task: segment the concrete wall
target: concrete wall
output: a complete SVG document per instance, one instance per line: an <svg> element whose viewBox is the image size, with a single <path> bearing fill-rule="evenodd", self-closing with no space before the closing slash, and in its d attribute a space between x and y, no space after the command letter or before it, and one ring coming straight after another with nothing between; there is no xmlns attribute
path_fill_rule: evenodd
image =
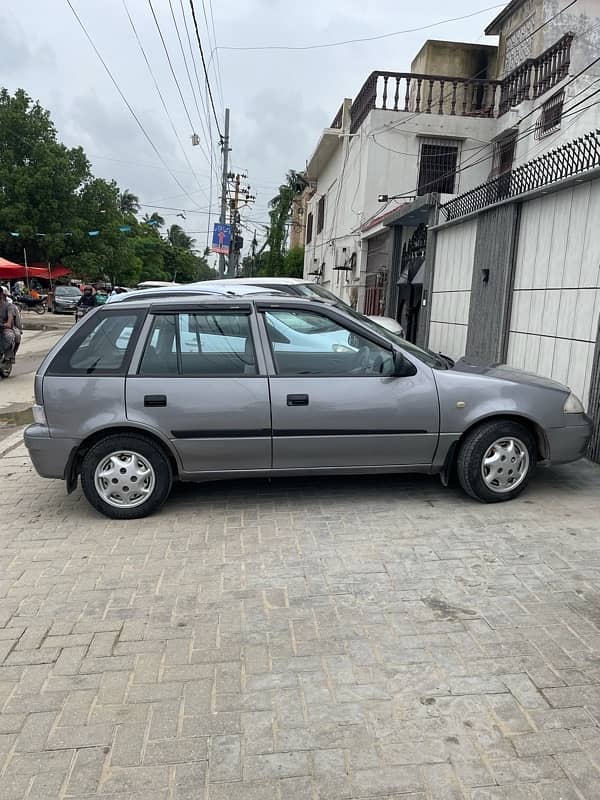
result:
<svg viewBox="0 0 600 800"><path fill-rule="evenodd" d="M507 362L514 366L552 377L571 386L586 404L588 399L600 305L600 228L596 222L600 217L600 181L596 180L533 200L523 205L515 268L514 289L507 355Z"/></svg>
<svg viewBox="0 0 600 800"><path fill-rule="evenodd" d="M495 46L435 40L427 40L411 64L411 72L425 74L447 76L461 78L494 78L496 74L496 56L497 50Z"/></svg>
<svg viewBox="0 0 600 800"><path fill-rule="evenodd" d="M466 347L477 227L477 220L473 219L462 224L439 229L436 238L435 261L433 279L433 288L430 299L429 347L456 359L464 355Z"/></svg>

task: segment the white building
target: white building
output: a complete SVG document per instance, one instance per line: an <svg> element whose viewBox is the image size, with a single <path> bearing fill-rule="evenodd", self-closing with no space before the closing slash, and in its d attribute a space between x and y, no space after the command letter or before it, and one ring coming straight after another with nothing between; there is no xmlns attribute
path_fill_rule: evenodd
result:
<svg viewBox="0 0 600 800"><path fill-rule="evenodd" d="M593 0L512 0L486 29L487 34L500 37L497 46L428 41L413 61L410 73L372 72L354 100L345 100L330 127L325 129L306 167L312 195L307 207L305 273L367 313L383 313L398 317L413 340L429 334L426 259L427 239L438 220L438 207L497 176L505 176L491 188L500 194L516 168L600 126L598 95L600 40L600 2ZM448 263L446 298L439 293L435 300L441 315L464 318L467 310L452 276L463 250L445 250ZM436 319L432 319L431 330L437 344L441 341ZM380 203L379 195L402 196ZM454 329L457 349L465 343Z"/></svg>

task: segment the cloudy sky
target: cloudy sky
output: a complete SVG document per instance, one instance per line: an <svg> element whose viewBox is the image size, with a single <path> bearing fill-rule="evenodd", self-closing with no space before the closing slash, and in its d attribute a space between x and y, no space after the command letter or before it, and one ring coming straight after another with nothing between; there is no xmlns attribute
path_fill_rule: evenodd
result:
<svg viewBox="0 0 600 800"><path fill-rule="evenodd" d="M185 103L185 108L169 67L149 0L70 0L123 93L157 149L158 155L138 126L71 11L67 0L3 0L0 6L0 81L11 91L21 86L50 111L64 143L83 146L97 175L113 179L139 196L146 211L158 210L170 221L180 222L202 247L206 243L211 175L203 94L193 95L171 13L173 8L194 85L197 89L182 13L183 7L201 80L201 67L188 0L151 0ZM394 0L229 0L194 0L200 34L210 66L211 85L221 126L224 105L231 107L232 167L245 171L258 202L242 215L251 229L267 221L267 205L288 168L303 169L323 127L329 125L343 98L355 96L369 73L375 69L405 71L426 38L484 41L483 29L502 7L491 0L430 0L426 4ZM380 40L319 49L228 49L268 46L302 47L419 28L480 11L476 16ZM173 128L164 109L127 15L128 8L168 109ZM189 115L203 146L192 147ZM218 189L213 178L212 209L218 212ZM178 209L185 210L186 222L175 216ZM173 210L153 209L165 205Z"/></svg>

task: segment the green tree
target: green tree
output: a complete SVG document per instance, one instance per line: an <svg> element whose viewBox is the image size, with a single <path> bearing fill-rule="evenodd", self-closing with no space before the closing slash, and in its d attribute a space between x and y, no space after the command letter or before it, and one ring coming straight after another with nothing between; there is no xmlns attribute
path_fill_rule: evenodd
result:
<svg viewBox="0 0 600 800"><path fill-rule="evenodd" d="M119 208L121 213L126 216L131 215L135 216L140 210L140 202L138 196L126 189L119 194Z"/></svg>
<svg viewBox="0 0 600 800"><path fill-rule="evenodd" d="M67 244L64 234L76 226L78 215L78 192L91 178L89 163L81 147L67 148L57 140L56 130L47 111L19 88L13 96L3 87L0 91L0 232L0 251L8 259L21 260L26 246L30 261L54 259L62 255Z"/></svg>
<svg viewBox="0 0 600 800"><path fill-rule="evenodd" d="M287 225L290 217L293 199L306 188L307 182L304 175L291 169L286 176L286 183L281 185L278 193L270 202L270 225L267 240L267 250L262 271L263 275L275 276L283 274L287 235Z"/></svg>
<svg viewBox="0 0 600 800"><path fill-rule="evenodd" d="M193 250L196 242L193 238L186 234L182 227L177 224L172 224L169 229L167 234L167 238L171 245L186 250Z"/></svg>
<svg viewBox="0 0 600 800"><path fill-rule="evenodd" d="M299 246L286 251L283 261L283 273L286 277L303 278L304 263L304 246Z"/></svg>
<svg viewBox="0 0 600 800"><path fill-rule="evenodd" d="M145 214L142 220L146 223L156 223L150 227L160 228L165 226L165 219L157 212L153 212L151 215Z"/></svg>

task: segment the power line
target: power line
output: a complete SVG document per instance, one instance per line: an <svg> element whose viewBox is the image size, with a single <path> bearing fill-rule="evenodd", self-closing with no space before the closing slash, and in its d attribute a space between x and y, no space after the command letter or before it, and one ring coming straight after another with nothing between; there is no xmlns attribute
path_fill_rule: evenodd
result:
<svg viewBox="0 0 600 800"><path fill-rule="evenodd" d="M169 4L171 15L177 36L185 68L197 113L206 146L210 149L209 140L203 118L199 107L186 56L179 30L172 3L172 0L169 0ZM201 148L204 155L207 156L203 149Z"/></svg>
<svg viewBox="0 0 600 800"><path fill-rule="evenodd" d="M163 46L173 79L177 87L179 95L190 125L190 132L194 133L194 126L178 80L172 64L168 49L158 20L152 4L152 0L147 0Z"/></svg>
<svg viewBox="0 0 600 800"><path fill-rule="evenodd" d="M202 85L199 77L191 39L186 15L183 3L183 0L179 0L180 7L186 33L187 40L194 73L198 87L198 91L202 104L207 123L210 143L211 159L211 165L214 157L217 162L219 157L214 152L214 144L212 134L212 126L208 106L208 102L204 99L202 91ZM214 172L217 182L221 181L215 166ZM212 172L212 164L211 169Z"/></svg>
<svg viewBox="0 0 600 800"><path fill-rule="evenodd" d="M240 51L266 51L275 50L302 51L344 46L350 44L375 41L426 30L446 24L471 18L506 5L506 1L486 8L457 17L441 20L424 26L371 36L313 45L304 45L300 46L286 45L244 46L220 46L215 49L219 50Z"/></svg>
<svg viewBox="0 0 600 800"><path fill-rule="evenodd" d="M71 0L66 0L67 3L82 30L124 103L148 142L165 168L169 173L174 181L179 186L192 202L195 202L186 189L173 172L163 157L161 153L145 129L136 113L124 94L103 57L96 46L88 31L71 2Z"/></svg>
<svg viewBox="0 0 600 800"><path fill-rule="evenodd" d="M206 81L207 88L216 125L220 138L223 139L223 135L220 129L219 122L215 107L210 81L209 75L206 64L198 27L193 0L189 0L198 46L200 51L203 69Z"/></svg>
<svg viewBox="0 0 600 800"><path fill-rule="evenodd" d="M157 80L142 43L136 27L127 5L126 0L121 0L139 47L157 92L163 108L189 168L198 185L208 200L209 199L205 191L201 186L198 176L195 172L185 149L182 143L167 106ZM206 154L203 152L206 158Z"/></svg>
<svg viewBox="0 0 600 800"><path fill-rule="evenodd" d="M542 23L521 40L506 51L504 55L505 60L508 55L515 49L524 43L574 5L579 0L571 0L568 5L561 9ZM389 130L401 127L421 115L428 113L424 110L414 112L411 116L392 125L384 126L380 129L368 135L374 136L383 130ZM477 79L485 72L487 71L487 67L485 67L473 76L472 80ZM441 98L443 104L451 95L450 89L447 94ZM588 31L584 31L582 36Z"/></svg>
<svg viewBox="0 0 600 800"><path fill-rule="evenodd" d="M220 70L220 65L217 52L216 57L216 67L215 72L217 87L219 94L221 105L224 108L224 104ZM217 44L213 10L212 5L212 0L210 0L209 6L210 10L214 47L211 51L211 55L209 59L209 67L213 55L213 51L216 50ZM202 0L203 11L209 43L210 47L210 32L206 9L205 0Z"/></svg>

